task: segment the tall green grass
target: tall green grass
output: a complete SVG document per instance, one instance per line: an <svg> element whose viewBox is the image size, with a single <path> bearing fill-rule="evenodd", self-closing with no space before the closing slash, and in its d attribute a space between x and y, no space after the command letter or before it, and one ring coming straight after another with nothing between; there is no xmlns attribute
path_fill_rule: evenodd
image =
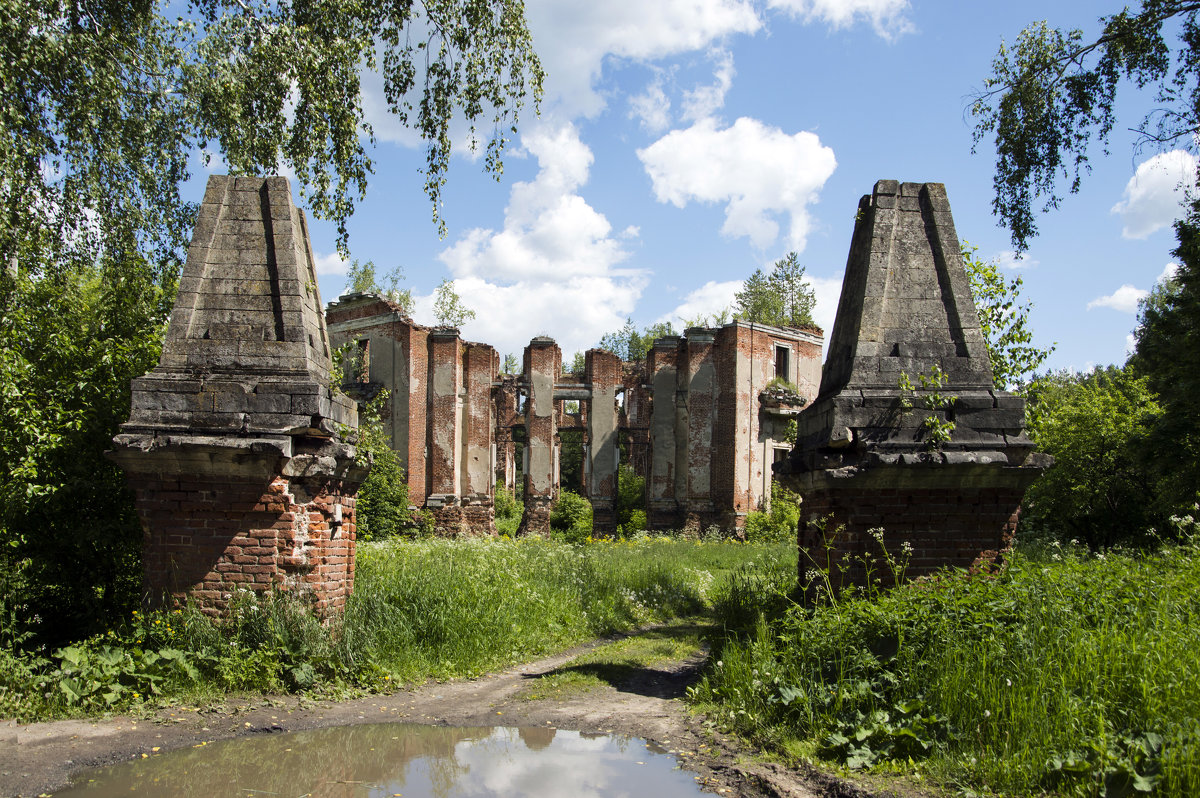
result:
<svg viewBox="0 0 1200 798"><path fill-rule="evenodd" d="M1083 551L1056 549L1015 555L1008 569L997 578L972 578L953 572L870 597L850 596L810 609L781 598L787 586L780 581L733 579L717 606L732 633L694 697L730 727L779 749L856 768L878 766L926 771L942 781L1005 793L1116 796L1152 791L1163 796L1200 796L1200 547L1188 545L1146 554L1089 555ZM777 611L764 617L747 609L773 603Z"/></svg>
<svg viewBox="0 0 1200 798"><path fill-rule="evenodd" d="M380 689L401 682L474 675L614 631L700 612L709 606L713 592L736 568L795 558L793 547L700 542L661 538L573 545L537 538L514 540L395 540L359 545L355 589L341 620L323 627L293 595L239 593L227 620L215 624L193 608L178 612L136 613L124 627L54 652L21 653L0 646L0 717L36 718L121 709L146 700L184 695L201 700L229 691Z"/></svg>

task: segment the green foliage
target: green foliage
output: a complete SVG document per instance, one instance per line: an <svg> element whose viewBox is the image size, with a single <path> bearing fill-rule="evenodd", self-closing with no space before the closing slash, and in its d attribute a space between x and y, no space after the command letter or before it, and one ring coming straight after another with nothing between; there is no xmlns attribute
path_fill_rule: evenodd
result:
<svg viewBox="0 0 1200 798"><path fill-rule="evenodd" d="M356 525L358 538L364 540L380 539L419 532L419 525L414 524L410 506L407 479L398 457L391 445L390 436L383 423L383 417L388 408L389 392L383 390L370 401L359 406L358 450L360 459L369 459L371 470L359 489L356 502Z"/></svg>
<svg viewBox="0 0 1200 798"><path fill-rule="evenodd" d="M998 577L980 578L953 571L866 597L854 594L806 607L788 601L789 584L768 572L732 578L718 599L718 620L733 633L714 652L715 664L691 694L711 719L768 747L861 769L887 762L887 769L921 773L938 782L1001 794L1126 795L1153 789L1157 795L1186 797L1200 790L1200 699L1193 684L1200 653L1194 644L1195 594L1200 585L1200 550L1192 543L1150 554L1094 556L1062 545L1016 555Z"/></svg>
<svg viewBox="0 0 1200 798"><path fill-rule="evenodd" d="M524 508L523 503L515 498L514 494L505 489L502 482L497 482L495 488L494 508L495 512L495 520L498 534L512 538L516 538Z"/></svg>
<svg viewBox="0 0 1200 798"><path fill-rule="evenodd" d="M774 480L771 487L770 512L754 511L747 515L744 532L746 541L753 543L794 543L797 539L797 529L800 517L800 497L796 494Z"/></svg>
<svg viewBox="0 0 1200 798"><path fill-rule="evenodd" d="M507 374L511 375L521 373L523 369L515 354L510 353L505 355L500 371L503 374Z"/></svg>
<svg viewBox="0 0 1200 798"><path fill-rule="evenodd" d="M356 258L347 269L347 285L349 292L378 295L401 307L405 313L412 313L413 301L411 290L399 288L399 282L405 279L401 266L394 267L383 279L386 283L386 287L380 283L376 275L376 267L373 261L360 262Z"/></svg>
<svg viewBox="0 0 1200 798"><path fill-rule="evenodd" d="M59 646L72 636L89 634L126 615L139 596L141 532L121 470L103 457L130 407L130 380L154 367L159 354L163 320L170 300L159 273L143 260L106 258L93 265L36 276L22 268L16 275L0 270L0 414L6 421L0 428L0 567L3 571L0 600L14 616L10 619L16 632L37 631L36 643Z"/></svg>
<svg viewBox="0 0 1200 798"><path fill-rule="evenodd" d="M1055 457L1055 464L1026 493L1028 524L1047 533L1082 539L1095 550L1119 543L1143 541L1152 528L1165 533L1167 515L1158 506L1158 488L1153 473L1143 466L1148 438L1162 412L1145 378L1136 377L1130 368L1107 367L1085 375L1061 373L1036 380L1031 390L1036 406L1028 431L1039 449Z"/></svg>
<svg viewBox="0 0 1200 798"><path fill-rule="evenodd" d="M1150 433L1149 448L1155 452L1170 452L1169 457L1148 457L1145 467L1155 474L1167 509L1173 512L1189 509L1199 500L1200 472L1200 208L1193 203L1187 219L1176 223L1178 246L1173 253L1180 265L1174 277L1157 286L1141 304L1135 351L1128 365L1135 373L1145 377L1149 388L1157 397L1163 410Z"/></svg>
<svg viewBox="0 0 1200 798"><path fill-rule="evenodd" d="M435 317L439 326L459 327L476 317L475 311L466 307L455 290L453 281L444 279L435 291L434 306Z"/></svg>
<svg viewBox="0 0 1200 798"><path fill-rule="evenodd" d="M1028 325L1028 316L1032 306L1030 302L1020 303L1019 295L1023 279L1018 276L1006 282L996 261L983 261L977 257L977 248L963 240L961 251L988 353L996 387L1002 390L1012 390L1028 382L1029 378L1053 352L1056 347L1040 348L1032 345L1033 335Z"/></svg>
<svg viewBox="0 0 1200 798"><path fill-rule="evenodd" d="M572 357L570 367L566 370L575 375L580 376L584 374L586 367L586 357L585 353L576 351Z"/></svg>
<svg viewBox="0 0 1200 798"><path fill-rule="evenodd" d="M727 307L718 312L711 314L700 314L694 317L681 319L681 325L684 329L696 327L702 327L713 328L722 326L730 322L733 317L733 313L732 308Z"/></svg>
<svg viewBox="0 0 1200 798"><path fill-rule="evenodd" d="M551 510L550 519L551 528L569 542L581 542L590 536L592 529L592 507L587 499L569 490L562 489Z"/></svg>
<svg viewBox="0 0 1200 798"><path fill-rule="evenodd" d="M663 322L647 326L640 334L629 317L621 330L604 334L597 345L600 348L612 352L626 362L636 362L644 359L657 338L678 335L670 322Z"/></svg>
<svg viewBox="0 0 1200 798"><path fill-rule="evenodd" d="M346 250L346 223L371 171L360 79L362 69L382 72L388 107L427 142L425 184L436 218L450 153L450 119L491 120L496 133L488 145L487 169L499 174L501 149L528 94L540 96L542 75L518 1L423 4L301 4L200 0L171 9L150 3L69 3L41 1L0 3L0 43L11 56L0 61L0 197L6 218L0 228L0 499L0 567L6 574L0 603L17 613L16 627L40 631L33 644L59 645L109 626L137 600L141 534L121 472L102 457L129 409L129 380L153 368L197 208L179 195L194 151L218 154L234 173L273 173L290 166L313 215L336 221L342 250Z"/></svg>
<svg viewBox="0 0 1200 798"><path fill-rule="evenodd" d="M787 327L804 327L813 325L812 311L816 301L812 287L804 278L806 269L799 264L797 253L791 252L774 264L771 273L767 276L759 268L745 281L743 289L735 295L735 308L734 317L748 321Z"/></svg>
<svg viewBox="0 0 1200 798"><path fill-rule="evenodd" d="M1062 198L1059 180L1068 177L1070 193L1078 192L1083 172L1088 169L1088 148L1094 139L1104 147L1115 122L1114 103L1119 85L1133 85L1140 89L1156 86L1155 106L1137 127L1144 141L1166 148L1181 140L1188 142L1200 126L1200 94L1194 90L1200 76L1200 28L1196 23L1200 6L1184 0L1145 0L1100 19L1104 29L1096 39L1086 42L1081 31L1052 29L1043 22L1034 23L1022 31L1013 47L1003 43L993 63L993 71L971 108L976 119L975 144L994 133L997 154L993 211L1008 228L1019 251L1037 234L1034 203L1044 197L1043 212L1057 206ZM1166 34L1179 36L1173 45Z"/></svg>
<svg viewBox="0 0 1200 798"><path fill-rule="evenodd" d="M956 424L950 417L956 397L941 393L947 382L947 376L942 370L939 364L935 363L928 374L918 374L921 387L920 399L924 408L922 412L921 429L925 437L925 446L931 450L939 450L951 440ZM917 390L906 372L902 372L898 381L898 386L901 392L900 407L906 413L913 411L913 397L917 395Z"/></svg>
<svg viewBox="0 0 1200 798"><path fill-rule="evenodd" d="M647 529L645 478L636 473L632 466L627 463L622 463L618 466L616 508L618 531L623 534L630 534Z"/></svg>

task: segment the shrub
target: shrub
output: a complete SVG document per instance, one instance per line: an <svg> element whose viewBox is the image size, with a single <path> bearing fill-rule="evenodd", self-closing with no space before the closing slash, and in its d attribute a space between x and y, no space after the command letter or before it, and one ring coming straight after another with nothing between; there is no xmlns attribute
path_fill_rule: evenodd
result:
<svg viewBox="0 0 1200 798"><path fill-rule="evenodd" d="M391 447L390 437L382 424L388 393L385 389L365 405L360 405L360 420L358 448L361 457L370 457L372 462L370 473L360 487L357 495L356 512L357 536L363 540L379 539L414 533L414 525L419 531L419 523L415 525L410 509L406 476L397 455Z"/></svg>
<svg viewBox="0 0 1200 798"><path fill-rule="evenodd" d="M498 481L495 487L495 497L494 502L496 527L499 534L515 538L523 513L523 503L516 499L514 494L505 489L503 483Z"/></svg>
<svg viewBox="0 0 1200 798"><path fill-rule="evenodd" d="M791 542L796 541L797 527L800 517L799 496L776 482L772 482L770 512L755 511L748 514L745 524L745 539L749 542L776 543Z"/></svg>
<svg viewBox="0 0 1200 798"><path fill-rule="evenodd" d="M578 542L586 538L590 534L592 527L592 508L590 502L585 498L571 491L563 489L560 494L551 511L550 520L552 530L561 533L569 542Z"/></svg>
<svg viewBox="0 0 1200 798"><path fill-rule="evenodd" d="M616 500L617 522L623 532L627 534L646 529L646 512L645 479L636 473L630 465L622 463L618 469L618 488Z"/></svg>
<svg viewBox="0 0 1200 798"><path fill-rule="evenodd" d="M1144 378L1135 378L1130 370L1111 367L1084 375L1064 373L1039 378L1032 390L1035 405L1031 414L1030 433L1039 449L1055 457L1055 464L1026 492L1026 527L1058 539L1080 538L1095 551L1122 542L1144 542L1151 527L1165 532L1170 512L1161 512L1157 506L1158 487L1152 472L1144 467L1145 442L1161 411Z"/></svg>

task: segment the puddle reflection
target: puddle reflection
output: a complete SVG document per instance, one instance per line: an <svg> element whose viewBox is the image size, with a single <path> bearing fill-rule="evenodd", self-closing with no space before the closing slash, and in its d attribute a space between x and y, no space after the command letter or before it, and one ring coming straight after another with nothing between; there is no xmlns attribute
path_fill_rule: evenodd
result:
<svg viewBox="0 0 1200 798"><path fill-rule="evenodd" d="M433 798L499 796L606 798L649 795L659 798L701 795L691 773L676 769L676 760L657 746L638 739L543 728L458 728L397 724L369 724L227 740L80 774L75 785L54 795L104 798L140 793L158 796L214 796L313 798Z"/></svg>

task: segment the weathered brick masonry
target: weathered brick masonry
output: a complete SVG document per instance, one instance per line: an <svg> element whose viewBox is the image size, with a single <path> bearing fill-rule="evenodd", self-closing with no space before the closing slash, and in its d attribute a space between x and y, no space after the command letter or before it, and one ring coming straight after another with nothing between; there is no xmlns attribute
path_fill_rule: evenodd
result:
<svg viewBox="0 0 1200 798"><path fill-rule="evenodd" d="M802 575L815 564L826 564L826 545L837 563L876 550L871 530L883 529L885 544L895 557L907 543L913 554L909 575L920 575L941 567L995 560L1011 544L1015 518L1025 488L1049 462L1024 435L1023 399L994 387L990 364L943 185L880 181L860 203L838 311L817 400L799 415L797 447L777 471L803 498L800 538ZM942 388L917 389L910 398L912 409L903 407L902 376L915 385L937 369L944 375ZM861 563L853 562L844 577L860 583L864 575ZM938 441L931 433L944 423L954 425L948 441Z"/></svg>
<svg viewBox="0 0 1200 798"><path fill-rule="evenodd" d="M222 613L235 590L281 588L299 591L324 616L340 611L354 583L355 493L367 469L356 463L354 446L338 430L358 426L354 402L330 390L330 353L304 214L294 207L286 179L211 177L198 218L159 365L147 375L134 380L131 416L114 441L112 456L126 471L144 529L145 592L148 603L195 601L206 613Z"/></svg>

